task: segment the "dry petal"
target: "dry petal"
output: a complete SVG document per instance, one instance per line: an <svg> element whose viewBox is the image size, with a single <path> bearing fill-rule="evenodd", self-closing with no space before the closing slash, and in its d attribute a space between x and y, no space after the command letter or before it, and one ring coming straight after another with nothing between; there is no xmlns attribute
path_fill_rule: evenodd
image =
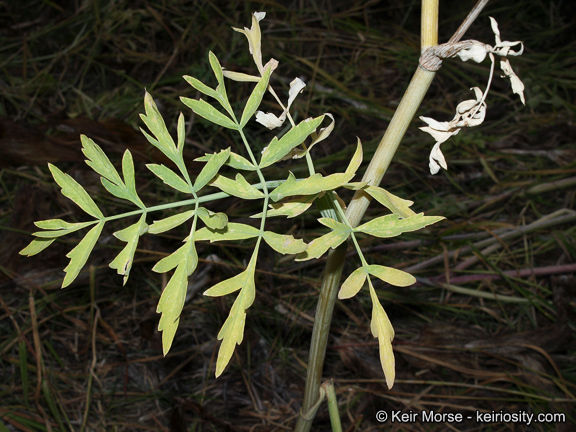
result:
<svg viewBox="0 0 576 432"><path fill-rule="evenodd" d="M482 43L478 42L474 42L474 43L459 51L456 55L463 61L467 61L471 59L477 63L481 63L485 58L488 52L488 46Z"/></svg>
<svg viewBox="0 0 576 432"><path fill-rule="evenodd" d="M431 174L435 174L439 171L441 167L447 170L447 164L443 154L440 149L440 143L436 143L433 148L430 154L429 161L429 166Z"/></svg>
<svg viewBox="0 0 576 432"><path fill-rule="evenodd" d="M513 93L519 95L523 104L525 105L525 98L523 92L525 88L523 83L517 75L513 71L508 59L502 59L500 63L501 68L504 73L506 77L510 78L511 83L512 87Z"/></svg>
<svg viewBox="0 0 576 432"><path fill-rule="evenodd" d="M279 117L271 113L265 113L261 111L257 111L255 119L259 123L265 126L270 129L273 129L282 126L286 118L286 114L284 113Z"/></svg>

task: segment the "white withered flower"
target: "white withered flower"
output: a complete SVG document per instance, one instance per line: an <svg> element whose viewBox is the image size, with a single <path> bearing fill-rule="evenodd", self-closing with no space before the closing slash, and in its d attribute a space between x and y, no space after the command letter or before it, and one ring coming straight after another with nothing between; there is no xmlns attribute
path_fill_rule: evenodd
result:
<svg viewBox="0 0 576 432"><path fill-rule="evenodd" d="M463 61L471 60L480 63L489 55L491 62L490 75L484 96L478 87L473 87L477 99L464 101L457 106L455 117L450 122L440 122L427 117L419 117L429 126L419 127L423 131L429 133L436 141L430 154L429 161L430 173L435 174L442 168L447 169L447 164L441 150L440 145L454 135L458 134L463 127L470 127L480 125L484 120L487 106L485 100L490 87L495 65L495 55L501 56L500 65L505 77L510 79L513 93L518 94L523 104L525 104L524 85L520 79L514 72L507 57L522 55L524 48L523 43L519 41L510 42L501 40L498 22L490 16L491 26L494 33L496 43L494 47L472 40L454 44L446 44L442 45L444 51L438 49L438 52L448 52L443 58L457 56Z"/></svg>
<svg viewBox="0 0 576 432"><path fill-rule="evenodd" d="M290 107L293 102L299 93L301 93L306 85L300 78L295 78L290 84L289 96L288 103L279 117L271 113L265 113L261 111L257 111L256 116L256 121L270 129L273 129L282 126L287 116Z"/></svg>
<svg viewBox="0 0 576 432"><path fill-rule="evenodd" d="M429 158L429 166L431 174L436 174L440 169L440 167L447 170L447 163L440 149L440 145L446 141L452 136L458 134L463 127L470 127L479 125L484 121L486 110L486 104L484 100L482 92L478 87L471 88L475 91L476 99L467 100L462 102L457 106L454 118L448 122L439 122L431 118L422 116L418 117L429 125L419 129L430 134L436 141Z"/></svg>

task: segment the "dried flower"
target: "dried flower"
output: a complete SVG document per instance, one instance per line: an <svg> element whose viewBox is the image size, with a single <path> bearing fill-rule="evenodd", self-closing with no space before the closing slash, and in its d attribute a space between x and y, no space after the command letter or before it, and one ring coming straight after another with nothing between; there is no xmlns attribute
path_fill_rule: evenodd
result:
<svg viewBox="0 0 576 432"><path fill-rule="evenodd" d="M290 84L289 97L288 102L282 113L279 117L271 113L265 113L261 111L257 111L256 116L256 121L270 129L273 129L282 126L285 120L288 113L290 107L293 102L298 94L301 93L306 85L300 78L295 78Z"/></svg>
<svg viewBox="0 0 576 432"><path fill-rule="evenodd" d="M457 134L464 127L470 127L480 125L484 120L487 106L485 100L488 93L493 75L496 54L501 57L500 65L505 77L510 79L513 93L518 94L523 104L525 104L524 92L524 84L514 72L507 57L522 55L524 48L522 42L518 41L512 42L501 40L500 33L497 22L494 18L490 17L492 29L495 35L495 47L473 40L453 45L448 44L441 45L442 49L436 51L450 53L441 58L458 56L462 61L472 60L479 63L488 55L492 63L488 83L484 95L478 87L472 87L476 95L476 99L464 101L457 106L455 116L451 122L440 122L428 117L419 117L429 125L419 128L423 131L429 133L436 141L430 154L429 161L430 173L435 174L442 168L447 169L447 163L440 149L440 145L452 136ZM519 46L518 51L512 48Z"/></svg>

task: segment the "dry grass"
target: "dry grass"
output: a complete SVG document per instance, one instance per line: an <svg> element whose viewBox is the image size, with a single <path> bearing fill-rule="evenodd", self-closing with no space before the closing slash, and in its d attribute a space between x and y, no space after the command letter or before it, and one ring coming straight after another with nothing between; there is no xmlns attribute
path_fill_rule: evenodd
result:
<svg viewBox="0 0 576 432"><path fill-rule="evenodd" d="M160 101L166 118L175 121L181 95L196 97L180 76L186 74L209 80L207 50L216 52L224 66L240 70L252 68L243 37L229 28L248 25L252 10L268 11L263 27L264 54L278 59L284 87L296 75L304 77L310 88L295 105L298 118L327 111L335 115L338 125L329 144L317 149L318 167L327 174L345 165L358 135L370 157L418 61L418 2L398 0L387 2L174 2L43 2L23 0L0 10L4 25L0 30L0 237L0 431L281 431L293 428L302 394L309 340L323 261L298 265L266 252L259 263L257 300L249 312L246 338L223 377L214 379L216 335L229 310L230 300L201 297L203 289L244 264L251 245L208 246L198 251L204 265L190 283L190 293L171 354L163 359L155 309L165 279L150 271L153 262L175 247L177 235L142 239L139 257L126 288L107 266L119 244L106 236L91 258L91 268L66 290L59 289L69 243L58 243L37 257L25 259L16 254L28 241L33 221L50 217L80 218L79 212L56 192L45 163L57 162L103 201L107 215L119 210L122 204L101 195L97 179L81 161L78 135L85 132L117 159L127 146L136 154L140 192L146 204L166 200L165 191L147 175L143 162L156 157L136 130L145 87ZM576 298L576 234L575 225L576 127L573 122L576 102L574 19L568 2L529 0L520 6L494 0L467 36L492 43L486 14L497 16L504 39L525 41L527 52L513 64L527 86L527 107L519 106L504 81L496 81L484 126L458 134L445 151L451 170L433 177L428 174L429 138L412 125L382 186L414 202L417 210L447 216L446 222L389 243L365 239L362 246L371 261L412 271L420 279L416 286L401 289L380 285L377 290L396 329L397 382L391 391L386 390L369 324L370 305L365 295L337 304L324 376L334 378L345 430L462 431L526 431L524 424L497 422L380 424L374 419L378 409L472 414L493 411L566 413L566 424L532 424L530 431L573 430L575 422L576 347L574 337ZM446 62L419 113L448 119L458 102L469 95L468 88L487 79L487 67ZM188 138L189 160L228 142L228 136L197 121ZM470 7L459 1L442 2L441 40L446 40ZM283 225L286 231L319 230L311 216ZM327 412L321 408L313 430L329 430ZM240 202L219 204L236 217L244 215ZM246 96L246 88L233 93L238 102Z"/></svg>

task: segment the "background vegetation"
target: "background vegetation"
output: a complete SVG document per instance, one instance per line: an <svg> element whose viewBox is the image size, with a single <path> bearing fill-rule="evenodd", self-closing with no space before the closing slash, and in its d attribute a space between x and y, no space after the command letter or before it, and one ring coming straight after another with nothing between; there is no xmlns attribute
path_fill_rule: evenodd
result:
<svg viewBox="0 0 576 432"><path fill-rule="evenodd" d="M59 194L45 164L52 161L71 174L113 213L123 205L102 192L97 176L82 162L79 134L89 135L118 161L127 146L135 156L139 193L147 204L165 201L166 191L143 166L158 155L138 132L145 88L153 95L168 122L183 110L189 130L187 159L195 170L194 157L235 144L229 135L197 119L179 101L178 96L197 97L181 77L185 74L210 81L207 51L214 50L225 68L253 72L244 37L229 28L249 26L251 12L263 10L263 54L280 60L278 90L299 75L309 85L295 103L296 119L331 111L337 126L328 143L315 147L317 165L325 175L345 166L360 136L368 162L412 74L419 57L419 4L418 0L277 2L221 1L24 1L0 3L0 426L17 431L279 431L292 429L301 402L312 321L323 262L294 263L272 253L260 257L256 301L249 312L246 338L225 374L214 380L216 334L228 312L230 299L203 298L203 289L246 264L250 246L217 244L198 250L203 267L190 282L188 299L171 353L163 359L155 309L165 278L149 270L182 236L143 237L129 283L122 288L121 279L106 265L121 245L109 234L93 253L90 269L66 290L59 290L70 243L55 244L36 258L26 259L16 253L28 243L33 221L51 217L82 218L79 211ZM385 242L368 239L362 245L371 261L413 272L420 282L410 288L376 287L396 330L397 382L388 392L378 360L377 343L370 334L370 306L367 296L337 303L324 376L334 378L346 430L523 430L519 424L378 424L375 411L432 409L439 412L514 411L567 413L567 424L534 424L532 431L572 430L575 421L576 347L574 336L576 291L576 186L576 67L575 17L570 2L534 0L519 2L493 0L465 37L493 44L488 15L497 17L504 40L524 40L526 53L511 62L526 86L526 108L510 93L508 81L495 79L488 101L487 121L480 127L462 132L442 147L451 169L431 177L427 166L432 139L417 129L421 122L415 119L381 186L416 203L413 209L449 219L426 230ZM469 87L486 83L489 66L446 61L418 114L449 120L458 102L470 98ZM448 0L441 2L440 42L447 41L474 3ZM277 221L287 232L315 234L320 226L310 217ZM227 212L245 218L244 202L226 202ZM313 430L327 430L327 413L321 409ZM239 103L250 91L244 86L229 87ZM264 132L254 124L252 140Z"/></svg>

